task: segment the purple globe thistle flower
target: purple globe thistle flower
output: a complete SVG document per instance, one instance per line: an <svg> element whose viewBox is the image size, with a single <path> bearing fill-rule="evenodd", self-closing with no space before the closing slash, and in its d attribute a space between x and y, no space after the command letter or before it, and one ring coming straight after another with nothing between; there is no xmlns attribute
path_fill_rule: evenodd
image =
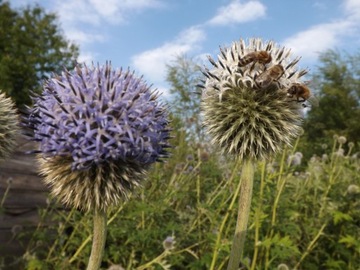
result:
<svg viewBox="0 0 360 270"><path fill-rule="evenodd" d="M59 76L55 76L45 82L43 93L34 98L34 106L30 111L26 124L34 131L33 139L39 142L39 150L35 151L39 154L40 170L47 184L51 186L53 195L59 197L64 203L84 210L97 209L103 210L110 206L115 205L122 199L127 197L134 187L139 186L148 168L152 163L168 156L167 152L169 135L167 110L158 100L158 94L151 90L144 80L128 70L114 70L108 62L105 66L94 66L90 67L77 65L73 71L65 71Z"/></svg>

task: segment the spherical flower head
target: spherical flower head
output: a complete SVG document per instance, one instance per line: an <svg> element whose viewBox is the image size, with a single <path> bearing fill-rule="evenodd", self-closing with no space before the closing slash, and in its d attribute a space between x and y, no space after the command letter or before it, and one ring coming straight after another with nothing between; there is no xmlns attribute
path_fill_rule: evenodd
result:
<svg viewBox="0 0 360 270"><path fill-rule="evenodd" d="M122 199L127 197L134 187L139 186L149 166L167 156L169 134L168 123L168 117L166 109L158 100L158 95L146 84L142 78L127 70L114 70L109 63L103 66L89 67L77 65L74 70L70 72L66 70L59 76L55 76L45 82L43 93L39 96L34 98L34 106L30 111L27 121L29 127L34 130L34 139L39 142L39 159L41 172L45 178L45 182L51 186L52 193L61 199L65 204L86 210L95 208L102 209L118 204Z"/></svg>
<svg viewBox="0 0 360 270"><path fill-rule="evenodd" d="M242 159L252 159L256 160L268 158L281 151L284 145L291 145L292 139L300 135L302 131L301 126L305 99L300 96L300 91L309 90L305 83L301 81L301 77L306 74L307 70L299 70L296 66L300 58L290 59L290 49L277 46L272 40L264 44L261 39L250 39L248 45L241 39L227 48L221 48L217 60L208 57L213 69L205 68L203 72L206 78L200 86L202 90L202 108L204 123L214 144L218 144L223 152L236 156Z"/></svg>
<svg viewBox="0 0 360 270"><path fill-rule="evenodd" d="M339 136L337 139L338 143L342 145L346 143L347 140L345 136Z"/></svg>
<svg viewBox="0 0 360 270"><path fill-rule="evenodd" d="M5 94L0 91L0 160L8 158L11 153L14 149L16 145L16 137L19 132L19 121L17 113L15 107L15 105L10 98L6 97Z"/></svg>

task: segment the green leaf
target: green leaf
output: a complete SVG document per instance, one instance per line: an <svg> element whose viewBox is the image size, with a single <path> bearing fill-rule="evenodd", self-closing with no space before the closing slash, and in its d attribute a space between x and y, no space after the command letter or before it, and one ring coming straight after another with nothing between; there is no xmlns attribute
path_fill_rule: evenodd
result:
<svg viewBox="0 0 360 270"><path fill-rule="evenodd" d="M335 225L336 225L343 221L352 221L352 217L348 214L343 213L339 211L335 211L333 214L333 220Z"/></svg>

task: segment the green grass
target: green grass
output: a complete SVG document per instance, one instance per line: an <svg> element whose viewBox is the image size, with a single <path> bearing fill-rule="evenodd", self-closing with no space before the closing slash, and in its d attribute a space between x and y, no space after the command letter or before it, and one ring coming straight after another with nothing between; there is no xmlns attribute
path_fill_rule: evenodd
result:
<svg viewBox="0 0 360 270"><path fill-rule="evenodd" d="M143 188L138 190L129 201L108 213L108 232L102 269L108 269L112 264L119 265L128 270L135 269L226 269L236 222L238 190L241 167L233 162L217 155L217 151L208 146L188 143L188 139L184 132L178 131L175 138L173 155L167 163L155 164ZM360 158L352 156L351 152L341 155L336 153L344 146L336 143L326 151L327 157L314 157L306 164L291 167L287 159L297 149L287 149L275 160L259 163L256 169L252 204L244 255L242 269L277 269L280 264L286 264L289 269L359 269L360 261L360 189L350 185L360 186ZM92 216L73 210L59 212L50 205L48 209L42 210L42 217L52 216L55 225L45 228L40 225L33 235L23 260L26 269L82 269L86 267L91 248ZM163 242L168 236L174 237L175 243L173 249L164 249Z"/></svg>

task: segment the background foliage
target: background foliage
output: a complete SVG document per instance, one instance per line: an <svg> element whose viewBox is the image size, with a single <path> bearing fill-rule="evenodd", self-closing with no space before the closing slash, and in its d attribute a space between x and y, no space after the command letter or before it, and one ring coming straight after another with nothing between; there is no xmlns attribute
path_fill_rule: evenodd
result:
<svg viewBox="0 0 360 270"><path fill-rule="evenodd" d="M348 140L356 143L360 141L360 52L353 55L349 55L335 50L330 50L320 55L320 65L317 71L313 75L311 85L314 92L319 100L319 106L311 108L307 115L304 125L305 136L303 137L302 144L300 148L309 159L309 154L319 154L323 144L329 144L335 134L346 136ZM359 150L358 143L355 150ZM308 151L313 151L313 153L308 153Z"/></svg>
<svg viewBox="0 0 360 270"><path fill-rule="evenodd" d="M35 91L39 88L42 79L46 78L51 72L60 72L65 67L72 67L78 56L78 47L65 39L56 19L56 15L51 13L46 13L40 6L28 7L23 10L15 10L11 8L9 2L0 1L0 88L11 97L18 106L25 104L30 104L31 100L29 96L30 90Z"/></svg>

